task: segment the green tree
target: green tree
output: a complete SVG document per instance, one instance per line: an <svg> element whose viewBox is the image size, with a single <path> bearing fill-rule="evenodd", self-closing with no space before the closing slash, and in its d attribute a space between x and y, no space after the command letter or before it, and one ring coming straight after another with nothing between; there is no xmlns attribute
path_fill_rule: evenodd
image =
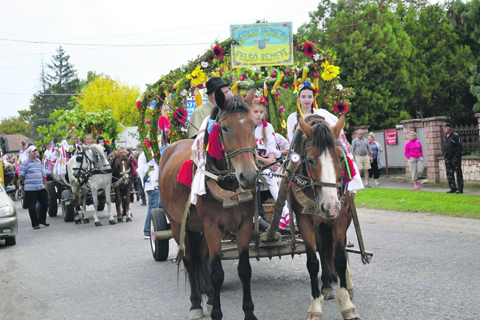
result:
<svg viewBox="0 0 480 320"><path fill-rule="evenodd" d="M22 134L28 137L32 136L32 129L30 124L25 121L22 117L23 116L15 116L17 117L12 116L4 119L0 122L0 132L4 132L7 134Z"/></svg>
<svg viewBox="0 0 480 320"><path fill-rule="evenodd" d="M30 102L30 106L32 126L34 130L34 138L38 137L36 128L42 125L47 125L53 123L49 116L53 111L63 109L67 110L72 108L69 104L72 98L72 94L76 93L81 88L81 83L77 76L73 65L69 63L70 56L66 55L61 45L57 50L57 54L52 57L52 62L46 66L51 70L49 74L44 73L43 66L40 78L41 86L41 90L34 95Z"/></svg>
<svg viewBox="0 0 480 320"><path fill-rule="evenodd" d="M472 0L466 3L456 0L452 5L448 11L448 16L450 20L452 27L464 26L464 31L469 35L470 39L477 43L480 43L480 0ZM478 67L479 62L477 58L476 63L470 66L471 76L468 80L468 84L470 84L470 93L476 98L476 102L473 108L473 112L480 112L480 71ZM478 50L476 53L478 58L480 56Z"/></svg>
<svg viewBox="0 0 480 320"><path fill-rule="evenodd" d="M462 32L457 33L451 29L445 15L445 10L439 5L432 5L419 12L411 8L402 18L404 30L408 33L414 49L411 59L411 67L409 71L413 80L412 92L413 96L405 107L413 118L422 118L436 116L447 116L455 123L469 123L473 119L471 109L473 100L464 82L469 72L468 67L475 59L470 47L471 43Z"/></svg>
<svg viewBox="0 0 480 320"><path fill-rule="evenodd" d="M342 76L341 82L343 86L353 87L356 95L352 100L351 121L353 125L369 124L372 129L393 127L401 121L410 117L405 107L406 103L412 96L411 90L413 82L409 72L411 68L409 59L413 51L413 47L408 35L403 29L399 16L406 10L400 3L396 4L396 12L391 12L389 8L390 3L377 3L365 1L348 2L340 1L336 4L330 3L332 16L326 22L328 29L324 34L322 39L324 46L332 49L336 53Z"/></svg>

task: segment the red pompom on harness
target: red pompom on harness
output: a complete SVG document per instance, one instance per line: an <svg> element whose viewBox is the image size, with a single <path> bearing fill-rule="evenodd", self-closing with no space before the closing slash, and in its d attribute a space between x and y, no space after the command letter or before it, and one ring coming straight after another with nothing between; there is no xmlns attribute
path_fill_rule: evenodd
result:
<svg viewBox="0 0 480 320"><path fill-rule="evenodd" d="M216 123L213 128L212 132L209 134L207 150L210 156L219 160L223 158L223 146L220 145L220 132L218 123Z"/></svg>
<svg viewBox="0 0 480 320"><path fill-rule="evenodd" d="M193 176L192 178L193 170L193 160L189 160L185 162L184 162L177 177L177 181L178 181L183 184L190 188L191 187Z"/></svg>

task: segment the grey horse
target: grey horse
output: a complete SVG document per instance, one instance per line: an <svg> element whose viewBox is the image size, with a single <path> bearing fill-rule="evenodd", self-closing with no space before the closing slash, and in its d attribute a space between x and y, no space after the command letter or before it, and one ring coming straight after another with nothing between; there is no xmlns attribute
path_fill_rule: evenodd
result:
<svg viewBox="0 0 480 320"><path fill-rule="evenodd" d="M69 182L72 187L72 192L75 198L75 223L80 225L82 217L78 214L77 205L81 191L83 204L82 209L84 223L90 223L86 211L87 192L91 191L95 210L94 217L96 227L102 225L97 216L97 210L99 202L98 197L99 193L104 192L108 208L109 220L110 225L116 224L111 211L111 200L110 196L112 176L112 170L104 155L102 148L97 145L89 146L77 146L74 155L67 163L67 171Z"/></svg>

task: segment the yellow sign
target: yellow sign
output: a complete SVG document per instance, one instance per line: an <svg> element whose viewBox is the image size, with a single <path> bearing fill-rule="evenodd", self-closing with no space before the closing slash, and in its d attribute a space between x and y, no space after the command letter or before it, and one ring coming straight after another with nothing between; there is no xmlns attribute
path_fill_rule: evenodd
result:
<svg viewBox="0 0 480 320"><path fill-rule="evenodd" d="M292 22L283 22L279 23L256 24L248 25L230 25L231 39L236 40L232 46L232 67L237 68L242 68L256 66L267 66L290 65L294 63L293 54L293 43Z"/></svg>

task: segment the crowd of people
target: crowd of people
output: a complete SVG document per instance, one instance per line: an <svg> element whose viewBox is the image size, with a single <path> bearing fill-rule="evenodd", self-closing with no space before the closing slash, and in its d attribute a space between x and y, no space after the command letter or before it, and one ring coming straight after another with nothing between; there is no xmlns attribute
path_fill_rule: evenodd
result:
<svg viewBox="0 0 480 320"><path fill-rule="evenodd" d="M106 157L113 151L103 136L97 136L95 140L92 134L87 134L84 138L70 134L55 146L53 142L40 156L35 145L22 142L22 147L17 156L10 154L7 136L2 132L0 143L3 161L11 163L18 168L16 172L24 186L25 196L33 229L39 229L41 225L48 226L46 219L47 205L44 178L52 169L57 160L64 163L72 156L78 146L89 146L95 143L101 146ZM256 161L263 165L275 164L269 167L268 171L276 172L280 166L279 160L288 153L289 142L293 137L298 115L304 118L314 114L319 116L332 127L339 120L336 116L324 109L318 108L315 101L316 91L313 83L303 82L295 90L297 101L297 111L289 115L287 122L287 140L282 135L276 134L272 125L265 121L267 102L263 97L255 98L250 108L251 114L256 122L255 136L257 147ZM364 131L360 128L350 146L342 129L339 140L345 152L354 162L356 174L348 185L348 191L355 192L363 188L371 188L370 177L374 180L375 187L379 185L380 170L383 166L381 154L384 148L375 140L375 134L371 131L365 139ZM162 207L158 185L158 166L154 160L148 160L139 142L133 155L138 167L137 173L139 182L136 186L138 192L137 200L142 199L142 206L148 205L146 218L143 231L146 239L150 238L150 213L152 209ZM451 124L447 123L443 126L445 135L444 156L450 193L463 193L463 178L461 166L461 141L457 133L453 132ZM220 90L228 97L232 95L228 85L222 78L213 78L206 82L208 101L195 109L189 120L188 137L195 139L203 122L210 114L215 105L215 91ZM406 143L404 152L415 189L419 189L419 178L423 171L423 146L417 139L417 134L413 131L409 133L410 140ZM266 176L267 188L274 200L278 197L279 186L276 180ZM292 222L287 203L283 209L279 227L285 229ZM269 225L262 217L262 206L259 206L261 216L259 226L261 230L266 230ZM258 187L258 199L263 198ZM365 182L361 180L362 171Z"/></svg>

